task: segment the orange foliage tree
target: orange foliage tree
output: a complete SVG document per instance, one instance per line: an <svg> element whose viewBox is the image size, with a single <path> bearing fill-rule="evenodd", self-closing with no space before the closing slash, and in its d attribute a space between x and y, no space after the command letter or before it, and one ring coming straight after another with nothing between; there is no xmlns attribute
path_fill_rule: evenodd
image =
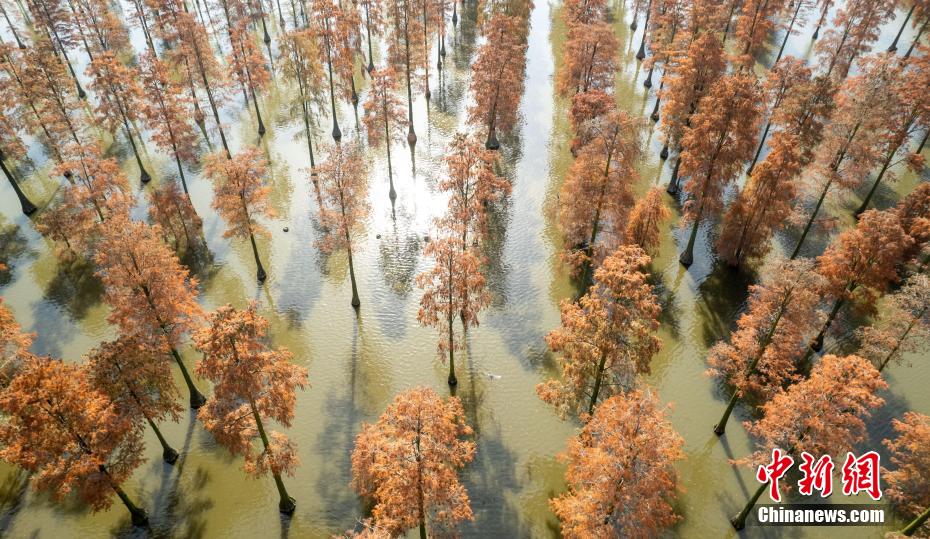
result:
<svg viewBox="0 0 930 539"><path fill-rule="evenodd" d="M168 364L162 357L165 345L155 346L135 336L122 336L116 340L102 344L87 355L86 363L93 386L110 398L121 414L137 424L147 423L156 435L163 449L163 461L174 465L180 454L169 445L156 424L161 421L178 421L182 408L177 402L178 396Z"/></svg>
<svg viewBox="0 0 930 539"><path fill-rule="evenodd" d="M152 179L143 165L130 123L141 119L145 104L143 92L139 84L140 74L138 69L126 67L111 51L103 51L95 56L88 69L93 78L91 86L98 96L95 111L108 131L113 135L120 125L129 142L138 166L142 183L146 183Z"/></svg>
<svg viewBox="0 0 930 539"><path fill-rule="evenodd" d="M802 60L790 56L774 64L762 84L764 111L768 118L752 162L747 170L747 174L751 175L760 155L774 119L776 127L781 127L781 123L791 121L798 113L792 110L785 114L775 115L783 105L792 106L798 102L798 97L792 98L792 94L799 90L802 94L808 91L811 80L811 71ZM820 110L812 110L804 118L814 117Z"/></svg>
<svg viewBox="0 0 930 539"><path fill-rule="evenodd" d="M47 358L33 358L23 364L10 384L0 392L0 407L5 419L0 426L0 459L29 471L31 483L37 491L47 491L58 501L75 492L94 511L108 509L114 492L129 510L134 526L145 526L148 521L145 511L134 504L120 486L142 462L143 445L141 433L132 419L120 413L115 403L93 387L85 371L79 366Z"/></svg>
<svg viewBox="0 0 930 539"><path fill-rule="evenodd" d="M618 43L612 27L602 19L589 23L570 26L563 50L563 63L556 76L556 87L562 96L570 96L576 93L592 90L607 90L613 87L617 69Z"/></svg>
<svg viewBox="0 0 930 539"><path fill-rule="evenodd" d="M402 141L407 122L403 106L399 98L395 94L397 87L397 74L393 67L389 66L370 73L370 99L365 102L363 120L366 130L369 144L375 146L383 142L386 148L388 172L390 189L389 194L392 201L397 197L393 182L391 158L391 145L396 141Z"/></svg>
<svg viewBox="0 0 930 539"><path fill-rule="evenodd" d="M828 195L840 190L847 191L857 188L879 158L878 153L880 130L886 116L890 114L888 96L893 90L893 81L897 79L896 72L900 70L900 64L888 56L880 56L865 64L863 73L845 80L836 98L836 109L825 126L822 142L819 146L815 160L812 181L805 182L817 197L816 201L791 257L797 257Z"/></svg>
<svg viewBox="0 0 930 539"><path fill-rule="evenodd" d="M32 335L23 333L13 314L4 303L0 296L0 387L4 387L9 384L15 374L25 362L31 358L29 348L32 342Z"/></svg>
<svg viewBox="0 0 930 539"><path fill-rule="evenodd" d="M755 62L756 55L763 50L775 25L774 19L784 8L785 4L784 0L748 0L743 2L736 20L735 35L741 53L733 60L737 64L751 69Z"/></svg>
<svg viewBox="0 0 930 539"><path fill-rule="evenodd" d="M928 249L930 245L930 183L925 182L920 184L900 202L895 208L904 230L912 239L913 243L905 256L906 260L910 261L919 256L924 257L919 265L926 266L930 260L930 253Z"/></svg>
<svg viewBox="0 0 930 539"><path fill-rule="evenodd" d="M79 153L85 156L77 160L64 162L53 169L57 173L63 173L71 181L63 188L59 201L51 211L43 212L36 227L41 233L50 235L53 239L65 241L71 254L86 254L103 231L103 223L112 218L127 214L133 200L128 188L128 183L118 163L112 158L104 159L99 156L100 148L94 145L80 148ZM72 174L72 170L81 172Z"/></svg>
<svg viewBox="0 0 930 539"><path fill-rule="evenodd" d="M668 156L669 149L681 153L683 139L691 118L703 96L709 89L714 81L720 77L725 67L722 44L717 36L711 33L705 33L696 37L686 45L678 45L674 54L667 60L663 77L663 88L659 92L659 99L663 102L662 111L663 120L660 125L664 146L660 155L664 158ZM678 175L682 160L679 154L667 189L670 194L678 194Z"/></svg>
<svg viewBox="0 0 930 539"><path fill-rule="evenodd" d="M458 477L458 471L474 458L475 443L467 439L473 431L466 423L464 411L458 399L451 396L445 403L433 389L418 387L397 395L375 424L364 424L356 439L352 457L353 485L359 493L375 503L372 513L376 524L395 536L418 526L420 539L425 539L428 533L439 536L454 535L454 527L458 521L474 519L467 492Z"/></svg>
<svg viewBox="0 0 930 539"><path fill-rule="evenodd" d="M318 243L319 247L325 252L345 249L348 257L352 294L351 304L355 309L360 306L353 259L352 234L364 221L370 210L367 198L368 190L366 163L359 147L355 144L335 145L330 148L328 159L318 167L323 199L321 210L321 218L327 231Z"/></svg>
<svg viewBox="0 0 930 539"><path fill-rule="evenodd" d="M917 273L909 277L902 287L890 296L877 321L872 325L860 330L859 337L861 344L860 354L871 361L880 372L891 363L904 363L904 354L926 350L930 341L930 277Z"/></svg>
<svg viewBox="0 0 930 539"><path fill-rule="evenodd" d="M690 197L684 208L684 223L693 223L688 241L679 261L687 267L693 262L693 252L698 230L702 220L710 216L716 216L722 211L724 190L741 172L744 162L749 159L755 146L761 107L758 83L753 75L739 73L725 76L717 80L700 103L682 139L684 150L680 158L683 176L690 178L682 187Z"/></svg>
<svg viewBox="0 0 930 539"><path fill-rule="evenodd" d="M180 368L189 391L191 408L201 407L205 400L191 378L178 350L183 340L183 334L194 331L202 317L202 311L197 302L197 283L181 265L176 256L161 240L157 229L140 222L130 221L125 215L108 224L95 256L97 272L105 287L104 298L111 310L108 319L120 328L123 334L137 337L141 341L165 354L170 353Z"/></svg>
<svg viewBox="0 0 930 539"><path fill-rule="evenodd" d="M447 148L447 154L444 160L448 171L438 184L440 190L449 194L448 210L440 224L446 230L461 231L461 249L466 250L470 243L482 239L487 232L487 210L495 203L511 193L511 185L507 179L497 174L494 169L495 157L493 153L483 148L477 140L462 133L456 133Z"/></svg>
<svg viewBox="0 0 930 539"><path fill-rule="evenodd" d="M446 334L446 339L440 338L437 347L439 357L443 360L448 353L449 370L448 383L451 387L458 384L455 372L454 351L465 347L464 335L458 336L453 323L456 316L460 316L464 332L470 326L478 326L478 313L490 304L490 295L486 289L486 282L481 270L483 259L472 244L462 249L459 235L453 229L448 236L431 241L424 250L424 255L434 260L434 266L417 276L416 283L423 291L417 318L420 324L435 327Z"/></svg>
<svg viewBox="0 0 930 539"><path fill-rule="evenodd" d="M825 33L824 38L817 44L817 51L823 64L827 64L827 75L841 79L846 77L857 58L871 48L872 43L878 39L882 25L893 17L897 2L893 0L851 0L840 5L833 20L833 26Z"/></svg>
<svg viewBox="0 0 930 539"><path fill-rule="evenodd" d="M151 130L151 137L156 146L164 151L169 151L175 160L184 194L188 195L188 188L182 163L195 164L197 160L197 135L190 121L190 99L183 95L183 88L171 78L169 66L151 55L145 55L140 66L141 81L146 103L142 110L146 123Z"/></svg>
<svg viewBox="0 0 930 539"><path fill-rule="evenodd" d="M202 112L200 111L196 91L199 86L206 94L223 148L228 158L232 158L220 117L219 110L227 82L224 71L213 53L206 28L190 13L184 7L184 3L178 0L160 0L158 8L161 15L160 24L155 27L162 35L162 40L176 45L164 54L167 61L184 76L189 86L194 107L194 119L203 127Z"/></svg>
<svg viewBox="0 0 930 539"><path fill-rule="evenodd" d="M218 211L226 223L225 237L249 238L257 268L257 279L261 284L267 276L259 256L255 238L255 234L269 235L268 230L257 221L258 217L274 217L275 213L268 202L268 194L270 190L262 181L267 169L267 163L258 148L250 145L231 158L222 154L214 153L207 157L204 168L206 176L214 182L214 198L212 207Z"/></svg>
<svg viewBox="0 0 930 539"><path fill-rule="evenodd" d="M678 476L674 466L675 462L684 458L682 438L676 433L652 390L646 389L615 395L602 402L578 435L569 441L568 451L561 457L569 463L565 478L569 486L569 492L549 502L561 522L563 536L567 538L656 536L679 520L672 506L677 493Z"/></svg>
<svg viewBox="0 0 930 539"><path fill-rule="evenodd" d="M408 143L412 145L416 143L417 137L414 131L412 105L413 99L412 78L419 55L424 54L419 47L420 42L416 38L421 32L421 22L417 17L415 11L417 6L415 0L387 0L386 10L389 16L388 27L390 31L388 53L388 59L398 70L403 69L406 81L408 113L408 132L407 137Z"/></svg>
<svg viewBox="0 0 930 539"><path fill-rule="evenodd" d="M603 261L594 274L594 285L575 303L564 299L561 305L561 326L547 335L546 340L552 352L561 352L560 365L563 380L550 380L537 385L536 390L541 399L554 406L563 419L570 411L577 411L581 416L593 414L599 399L630 391L636 384L636 374L649 372L649 363L660 347L660 342L654 334L659 324L658 319L661 309L646 275L642 270L651 260L638 246L621 246Z"/></svg>
<svg viewBox="0 0 930 539"><path fill-rule="evenodd" d="M660 244L660 226L671 217L671 212L665 203L661 188L653 187L636 204L630 213L625 235L626 242L638 246L648 253L654 250Z"/></svg>
<svg viewBox="0 0 930 539"><path fill-rule="evenodd" d="M322 52L326 63L329 82L331 111L333 122L332 136L335 141L341 141L342 133L339 127L335 102L336 82L334 78L334 66L341 56L351 54L351 51L344 51L341 46L343 42L340 33L339 16L341 11L332 0L310 0L308 18L313 21L312 34L317 41L318 50Z"/></svg>
<svg viewBox="0 0 930 539"><path fill-rule="evenodd" d="M295 502L286 491L281 474L293 475L298 463L295 445L283 433L266 431L264 421L269 419L289 428L294 417L297 389L304 389L308 382L306 369L290 363L294 355L284 348L271 349L265 344L268 322L256 312L256 305L253 301L246 310L238 310L227 304L217 309L210 317L208 325L197 330L192 339L204 356L197 366L197 373L214 382L214 393L197 415L217 441L235 455L242 455L245 460L244 468L247 473L258 476L271 473L280 496L279 508L282 513L291 514L295 509ZM262 441L262 451L256 451L252 441L257 437Z"/></svg>
<svg viewBox="0 0 930 539"><path fill-rule="evenodd" d="M271 80L270 74L265 65L265 59L251 32L251 19L243 14L234 21L229 33L233 50L228 61L233 74L243 87L247 88L253 103L258 126L257 130L259 137L265 136L266 130L261 114L257 99L257 93L267 87ZM246 9L246 3L242 3L241 9Z"/></svg>
<svg viewBox="0 0 930 539"><path fill-rule="evenodd" d="M17 196L24 214L29 215L35 212L37 207L23 192L8 163L12 161L19 161L27 158L25 146L17 133L18 122L17 118L4 112L0 105L0 167ZM10 96L5 95L0 88L0 98L6 99Z"/></svg>
<svg viewBox="0 0 930 539"><path fill-rule="evenodd" d="M313 147L312 110L322 108L325 90L325 74L319 61L318 63L319 49L318 44L312 30L307 28L298 28L287 33L281 37L280 44L282 51L279 57L280 67L284 75L295 80L298 85L297 97L300 105L310 160L312 174L316 174L315 169L315 159Z"/></svg>
<svg viewBox="0 0 930 539"><path fill-rule="evenodd" d="M881 118L882 124L880 131L879 147L881 167L872 185L855 214L859 215L867 209L878 187L884 178L895 179L892 168L901 161L905 161L910 169L917 173L923 170L925 158L920 154L921 148L911 151L907 146L911 138L920 130L921 126L930 124L930 94L927 90L930 86L930 57L924 55L911 60L899 74L899 79L892 88L892 94L885 97L889 102L886 109L888 114Z"/></svg>
<svg viewBox="0 0 930 539"><path fill-rule="evenodd" d="M36 108L40 124L45 127L43 133L45 144L52 148L58 161L82 157L82 150L88 139L87 131L88 127L85 117L81 114L81 104L73 88L67 81L67 77L54 45L46 36L38 34L33 43L24 53L19 67L11 64L17 60L8 56L5 63L11 73L15 72L16 66L21 68L16 76L20 80L24 95L29 95Z"/></svg>
<svg viewBox="0 0 930 539"><path fill-rule="evenodd" d="M498 129L505 134L511 131L516 123L520 100L524 89L527 45L526 33L527 21L520 16L499 12L492 15L482 28L486 41L478 50L477 57L472 66L471 92L474 100L468 109L468 122L473 125L486 127L488 131L485 145L486 149L497 150L500 145L497 138Z"/></svg>
<svg viewBox="0 0 930 539"><path fill-rule="evenodd" d="M863 214L856 227L841 233L817 260L818 270L826 279L823 295L834 302L823 326L811 344L808 357L822 346L824 337L844 304L848 302L867 312L874 310L876 299L883 293L889 284L898 280L897 268L913 240L906 235L895 212L891 211L880 212L876 210L869 210Z"/></svg>
<svg viewBox="0 0 930 539"><path fill-rule="evenodd" d="M764 405L762 418L747 426L751 434L761 439L758 451L738 462L754 466L770 462L773 448L779 448L787 454L797 456L805 451L814 455L842 455L865 437L865 419L885 401L876 392L887 387L877 370L867 361L855 355L840 357L827 354L812 370L809 377L780 392ZM742 511L730 521L738 531L744 527L746 518L757 501L769 486L768 482L763 482Z"/></svg>
<svg viewBox="0 0 930 539"><path fill-rule="evenodd" d="M160 231L165 242L173 242L176 250L179 248L181 239L185 240L185 247L189 248L193 245L191 236L192 232L200 231L202 222L192 205L188 196L180 191L176 183L166 181L163 185L149 191L147 195L149 202L148 210L149 218L160 226Z"/></svg>
<svg viewBox="0 0 930 539"><path fill-rule="evenodd" d="M721 341L710 350L708 360L710 367L708 373L727 382L734 390L721 418L713 428L718 436L724 434L729 417L739 400L749 397L765 401L785 386L801 379L799 360L804 354L811 329L823 320L819 307L824 280L815 270L812 261L804 259L795 261L787 261L772 273L768 274L762 284L751 286L747 309L738 319L728 342Z"/></svg>
<svg viewBox="0 0 930 539"><path fill-rule="evenodd" d="M592 264L620 242L622 237L627 214L633 202L632 189L637 177L635 165L641 154L641 120L631 117L624 111L615 110L584 123L579 130L587 133L582 137L588 141L580 150L560 190L559 224L567 247L562 257L573 266L573 270L580 273L583 288L589 285ZM612 226L613 229L601 230Z"/></svg>
<svg viewBox="0 0 930 539"><path fill-rule="evenodd" d="M925 479L930 473L930 417L914 412L906 412L901 420L893 419L892 424L897 436L893 439L887 439L883 442L891 453L891 462L894 466L893 470L882 469L887 486L884 491L898 512L902 515L914 519L899 532L905 536L930 532L925 525L930 517L930 490Z"/></svg>

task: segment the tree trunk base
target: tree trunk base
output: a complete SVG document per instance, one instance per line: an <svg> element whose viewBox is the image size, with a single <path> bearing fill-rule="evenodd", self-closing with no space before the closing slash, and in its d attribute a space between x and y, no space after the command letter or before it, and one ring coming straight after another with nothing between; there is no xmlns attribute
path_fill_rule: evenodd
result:
<svg viewBox="0 0 930 539"><path fill-rule="evenodd" d="M179 457L179 453L173 448L167 447L163 450L163 459L165 463L172 465L176 463Z"/></svg>
<svg viewBox="0 0 930 539"><path fill-rule="evenodd" d="M198 409L206 403L206 399L203 394L198 391L195 389L191 392L189 401L191 409Z"/></svg>
<svg viewBox="0 0 930 539"><path fill-rule="evenodd" d="M453 374L449 374L447 382L450 387L454 387L457 386L458 382L456 376Z"/></svg>
<svg viewBox="0 0 930 539"><path fill-rule="evenodd" d="M291 515L295 512L296 508L296 503L294 498L289 497L285 499L281 499L279 503L279 511L283 514L287 515Z"/></svg>
<svg viewBox="0 0 930 539"><path fill-rule="evenodd" d="M258 282L262 283L266 280L267 276L267 275L264 269L260 267L257 271L257 278Z"/></svg>
<svg viewBox="0 0 930 539"><path fill-rule="evenodd" d="M688 267L693 264L693 254L690 250L686 250L679 256L679 261L683 266Z"/></svg>
<svg viewBox="0 0 930 539"><path fill-rule="evenodd" d="M661 150L659 155L661 160L665 160L668 158L669 152L668 146L663 146L662 150Z"/></svg>
<svg viewBox="0 0 930 539"><path fill-rule="evenodd" d="M143 184L146 184L151 181L151 177L147 170L140 166L140 179Z"/></svg>

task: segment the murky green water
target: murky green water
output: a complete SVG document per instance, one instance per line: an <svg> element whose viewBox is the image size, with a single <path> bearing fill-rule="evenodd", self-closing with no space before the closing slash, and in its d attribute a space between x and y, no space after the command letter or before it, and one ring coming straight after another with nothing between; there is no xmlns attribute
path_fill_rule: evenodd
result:
<svg viewBox="0 0 930 539"><path fill-rule="evenodd" d="M418 96L414 113L419 140L413 155L401 144L393 149L397 203L391 206L383 148L372 151L371 212L355 254L362 306L358 317L351 307L345 255L323 256L312 246L320 233L316 205L305 170L309 163L299 117L288 114L284 97L294 90L283 83L262 103L270 132L261 143L273 162L269 177L278 218L267 223L273 236L259 245L270 279L257 287L249 244L222 239L223 222L210 210L212 186L192 170L191 196L203 220L207 250L186 260L201 283L201 302L209 309L230 301L239 307L254 299L271 322L273 342L292 349L296 361L309 369L312 387L299 396L294 426L287 432L299 446L300 469L286 484L299 505L293 519L282 519L277 512L277 495L271 480L250 480L188 413L179 424L164 425L165 436L184 455L177 467L163 465L154 435L147 434L149 462L139 469L126 488L150 513L153 533L160 536L247 537L325 537L351 527L366 510L349 485L352 442L361 422L374 420L398 391L425 384L447 394L444 366L435 359L436 334L416 323L419 294L412 278L429 265L420 255L432 218L444 212L445 200L436 190L445 143L464 122L470 64L475 47L474 4L470 2L457 29L450 31L447 62L441 81L434 74L432 103ZM559 185L570 160L565 102L554 97L552 78L563 38L559 4L538 3L532 14L522 124L503 143L501 169L513 182L513 196L496 214L500 240L491 251L490 281L495 300L469 338L469 350L460 365L458 390L476 434L479 453L464 475L476 518L462 533L474 537L554 537L559 525L548 509L547 499L563 490L563 466L555 459L578 425L560 421L535 395L534 385L556 373L542 336L558 324L558 301L575 293L557 259L559 240L552 216ZM679 466L683 491L677 506L684 519L671 533L689 537L732 536L727 518L740 508L756 484L749 470L733 468L727 460L748 454L751 441L735 423L720 440L710 431L724 404L724 393L704 374L706 349L726 334L743 305L750 279L723 268L709 256L706 229L700 236L693 265L687 271L677 263L680 238L674 218L666 230L653 268L664 308L660 335L664 345L648 378L666 402L675 402L671 420L684 439L687 458ZM91 268L58 266L49 243L37 234L4 182L0 211L0 258L13 269L0 277L0 292L26 331L37 333L33 351L76 360L99 341L113 337ZM95 536L134 533L122 506L94 515L77 506L56 505L26 489L22 475L2 464L0 535L15 537ZM892 367L885 406L869 423L871 449L890 433L889 420L910 409L930 414L930 361L913 356L914 367ZM617 78L617 95L624 108L646 116L654 103L641 84L645 74L634 57L642 30L632 35L625 7L615 6L616 29L621 39L622 69ZM225 113L233 149L256 142L254 118L234 93ZM639 190L667 181L670 172L658 158L658 133L650 130ZM746 535L876 537L878 528L782 530L756 528ZM40 149L32 149L39 169L23 185L38 204L47 203L58 182L48 177ZM173 161L150 150L150 168L159 182L174 174ZM810 57L810 27L790 39L786 53ZM358 136L351 107L344 104L339 121L348 138ZM904 13L883 30L878 47L887 47ZM841 217L851 214L855 201L839 201L830 209ZM892 205L898 194L890 188L878 194L879 206ZM905 175L895 190L906 193L920 179ZM323 118L318 141L328 141L329 121ZM809 255L823 248L826 238L815 238ZM126 160L129 178L138 178L134 164ZM197 358L189 347L182 351L191 363ZM122 143L114 149L127 157Z"/></svg>

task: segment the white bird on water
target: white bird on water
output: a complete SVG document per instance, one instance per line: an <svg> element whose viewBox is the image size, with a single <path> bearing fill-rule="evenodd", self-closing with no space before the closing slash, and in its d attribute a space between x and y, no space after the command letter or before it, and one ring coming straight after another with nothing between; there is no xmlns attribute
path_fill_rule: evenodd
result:
<svg viewBox="0 0 930 539"><path fill-rule="evenodd" d="M486 371L484 374L486 375L488 379L493 380L497 380L502 378L502 376L500 375L495 374Z"/></svg>

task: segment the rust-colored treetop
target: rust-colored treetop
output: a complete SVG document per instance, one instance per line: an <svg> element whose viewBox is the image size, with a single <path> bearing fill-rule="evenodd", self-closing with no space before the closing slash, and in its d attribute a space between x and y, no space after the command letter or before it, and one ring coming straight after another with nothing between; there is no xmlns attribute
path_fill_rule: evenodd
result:
<svg viewBox="0 0 930 539"><path fill-rule="evenodd" d="M591 90L607 90L613 87L617 69L617 57L618 43L612 27L605 21L599 20L594 22L570 27L563 51L564 62L556 77L556 88L563 97Z"/></svg>
<svg viewBox="0 0 930 539"><path fill-rule="evenodd" d="M112 503L114 491L142 462L144 453L141 432L131 418L120 413L115 403L103 393L94 388L82 367L47 358L33 358L23 364L16 377L0 394L0 408L6 420L0 425L0 458L31 472L30 482L36 490L49 492L54 499L60 500L73 493L95 511L107 509Z"/></svg>
<svg viewBox="0 0 930 539"><path fill-rule="evenodd" d="M690 221L699 220L702 215L716 215L722 210L724 190L742 171L746 161L751 157L756 146L761 108L760 89L755 76L743 73L735 73L718 78L700 102L681 141L685 149L681 156L681 176L689 178L682 187L691 196L684 208L685 220Z"/></svg>
<svg viewBox="0 0 930 539"><path fill-rule="evenodd" d="M105 300L112 310L108 319L127 335L137 336L143 341L153 346L163 345L179 347L185 333L193 331L201 321L202 311L197 302L197 282L180 263L176 256L161 239L157 228L123 217L109 222L96 252L97 273L105 287Z"/></svg>
<svg viewBox="0 0 930 539"><path fill-rule="evenodd" d="M815 365L808 378L790 386L777 394L763 406L763 417L747 426L751 434L763 440L759 450L741 462L756 464L770 461L772 448L777 447L788 453L797 455L804 451L816 455L842 455L863 439L866 433L864 420L885 401L876 394L887 386L876 369L866 360L854 355L842 357L827 354Z"/></svg>
<svg viewBox="0 0 930 539"><path fill-rule="evenodd" d="M624 244L606 258L594 273L594 285L576 302L565 300L561 303L561 326L547 334L546 340L551 350L560 354L561 380L551 380L539 384L536 389L541 399L554 406L562 418L573 412L583 415L592 411L599 399L634 389L637 383L637 373L649 373L651 360L660 347L660 340L653 334L659 325L658 319L661 309L644 269L651 259L638 247Z"/></svg>
<svg viewBox="0 0 930 539"><path fill-rule="evenodd" d="M919 272L910 276L902 287L889 296L878 318L873 325L858 331L861 345L860 354L871 361L880 372L891 363L905 363L904 355L925 351L930 345L930 277Z"/></svg>
<svg viewBox="0 0 930 539"><path fill-rule="evenodd" d="M213 394L198 414L205 427L219 442L234 454L244 456L246 473L261 475L268 473L293 475L298 463L295 445L282 433L270 432L265 450L256 451L252 441L257 437L266 438L261 421L268 418L288 428L294 417L297 390L305 388L308 382L306 369L292 363L293 354L283 348L273 349L266 345L267 321L257 313L257 306L253 301L245 310L238 310L227 304L214 311L209 318L208 324L195 332L193 338L197 349L203 353L203 360L196 365L197 373L213 382Z"/></svg>
<svg viewBox="0 0 930 539"><path fill-rule="evenodd" d="M397 95L398 83L398 72L391 66L371 72L370 97L365 103L363 120L369 145L376 146L386 141L388 145L405 140L407 125L407 112L403 102Z"/></svg>
<svg viewBox="0 0 930 539"><path fill-rule="evenodd" d="M886 484L883 492L899 512L906 517L915 517L926 511L930 504L930 487L926 480L930 472L930 417L916 412L906 412L901 420L893 419L892 423L896 436L892 439L887 439L883 442L891 453L891 466L882 469L882 476ZM917 530L915 536L924 536L930 530L930 526L926 524Z"/></svg>
<svg viewBox="0 0 930 539"><path fill-rule="evenodd" d="M433 389L419 387L397 395L375 424L364 424L356 439L352 456L353 484L358 492L375 503L371 513L377 525L396 535L422 525L433 535L443 536L455 534L454 526L461 521L474 519L468 495L458 476L458 471L474 458L476 444L469 439L473 430L466 424L464 411L458 399L453 396L444 401Z"/></svg>
<svg viewBox="0 0 930 539"><path fill-rule="evenodd" d="M155 346L134 336L121 336L117 340L106 342L89 352L86 358L86 364L92 384L110 398L116 405L120 413L128 416L138 422L148 420L157 422L163 420L178 421L183 410L178 401L179 395L174 383L170 363L164 360L164 346Z"/></svg>
<svg viewBox="0 0 930 539"><path fill-rule="evenodd" d="M0 297L0 387L7 385L23 363L31 357L29 350L32 342L32 335L23 333L13 314Z"/></svg>
<svg viewBox="0 0 930 539"><path fill-rule="evenodd" d="M569 441L568 450L561 458L569 463L566 478L569 485L569 492L549 501L560 521L562 534L568 538L655 537L679 520L672 506L678 490L675 462L684 458L683 440L674 430L653 391L647 388L613 396L599 405L593 416L578 435Z"/></svg>
<svg viewBox="0 0 930 539"><path fill-rule="evenodd" d="M824 316L819 309L824 280L815 270L813 263L808 258L784 262L773 271L769 271L761 283L751 287L746 311L737 319L736 328L731 334L728 342L719 342L708 352L709 374L722 378L733 387L741 397L765 400L779 392L781 388L802 378L799 361L804 354L813 329L822 324Z"/></svg>
<svg viewBox="0 0 930 539"><path fill-rule="evenodd" d="M509 133L516 124L519 106L524 90L527 43L526 35L527 21L524 17L503 13L497 13L492 16L483 29L487 41L479 48L477 57L472 65L471 91L474 100L468 109L468 120L470 124L498 130L503 133Z"/></svg>
<svg viewBox="0 0 930 539"><path fill-rule="evenodd" d="M268 202L268 194L270 190L264 183L264 177L267 171L267 162L258 148L250 145L228 159L224 152L213 153L206 158L204 167L205 175L214 182L214 198L212 207L218 211L226 223L225 237L248 237L254 234L268 234L267 229L257 221L259 217L274 217L275 212Z"/></svg>
<svg viewBox="0 0 930 539"><path fill-rule="evenodd" d="M350 248L352 234L363 222L371 209L368 200L368 166L360 146L354 143L330 145L328 158L316 168L323 200L321 211L321 220L329 232L321 236L318 245L325 253Z"/></svg>
<svg viewBox="0 0 930 539"><path fill-rule="evenodd" d="M441 220L440 225L449 230L462 230L462 243L466 244L483 236L487 231L487 210L494 204L510 194L512 188L509 181L495 172L496 156L474 137L461 133L456 133L449 144L444 161L448 172L438 183L439 190L449 193L448 210Z"/></svg>
<svg viewBox="0 0 930 539"><path fill-rule="evenodd" d="M824 292L834 298L854 301L862 308L872 311L876 299L888 286L899 279L897 267L913 241L904 231L896 212L870 210L862 214L856 227L842 232L817 260L818 270L827 280Z"/></svg>

